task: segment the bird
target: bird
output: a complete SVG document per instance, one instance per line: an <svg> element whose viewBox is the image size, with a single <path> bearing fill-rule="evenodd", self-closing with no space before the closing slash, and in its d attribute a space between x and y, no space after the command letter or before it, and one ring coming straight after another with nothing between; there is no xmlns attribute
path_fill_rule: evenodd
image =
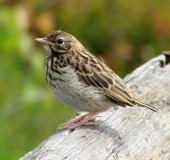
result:
<svg viewBox="0 0 170 160"><path fill-rule="evenodd" d="M63 124L59 125L59 130L66 129L74 129L80 126L86 125L90 125L94 126L98 123L94 120L98 114L116 106L127 107L125 106L137 107L145 107L150 109L153 111L158 112L158 109L152 106L146 101L133 92L121 78L100 59L96 57L87 50L85 48L80 41L76 39L73 35L60 30L54 30L45 37L43 38L36 38L35 41L42 43L45 50L46 56L44 61L45 75L45 79L47 83L56 97L62 102L81 111L85 111L86 113L77 118L74 118Z"/></svg>

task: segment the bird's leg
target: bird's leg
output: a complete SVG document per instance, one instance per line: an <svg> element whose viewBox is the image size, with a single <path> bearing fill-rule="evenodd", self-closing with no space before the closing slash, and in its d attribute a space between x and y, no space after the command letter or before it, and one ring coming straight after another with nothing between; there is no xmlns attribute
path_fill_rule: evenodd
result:
<svg viewBox="0 0 170 160"><path fill-rule="evenodd" d="M75 119L71 119L71 120L63 124L59 125L59 129L67 129L65 128L73 129L79 126L86 125L96 125L95 119L94 115L95 117L98 113L99 115L99 112L88 112L90 113L86 113L86 114L79 117Z"/></svg>
<svg viewBox="0 0 170 160"><path fill-rule="evenodd" d="M58 126L60 127L72 124L74 124L82 120L87 117L90 113L87 113L77 118L72 119L65 123Z"/></svg>

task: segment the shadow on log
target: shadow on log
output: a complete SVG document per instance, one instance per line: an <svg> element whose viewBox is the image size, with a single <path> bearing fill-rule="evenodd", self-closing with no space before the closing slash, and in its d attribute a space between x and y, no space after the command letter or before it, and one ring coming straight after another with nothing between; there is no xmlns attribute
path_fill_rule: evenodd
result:
<svg viewBox="0 0 170 160"><path fill-rule="evenodd" d="M120 107L118 110L110 109L106 112L101 113L97 120L97 126L83 126L78 128L73 131L67 130L58 131L52 135L38 146L38 147L28 153L19 160L117 160L170 160L170 64L166 64L166 58L164 55L160 55L143 65L127 76L124 80L131 88L135 92L143 98L149 101L151 105L159 109L158 113L152 111L146 108L136 107L128 107L124 108Z"/></svg>

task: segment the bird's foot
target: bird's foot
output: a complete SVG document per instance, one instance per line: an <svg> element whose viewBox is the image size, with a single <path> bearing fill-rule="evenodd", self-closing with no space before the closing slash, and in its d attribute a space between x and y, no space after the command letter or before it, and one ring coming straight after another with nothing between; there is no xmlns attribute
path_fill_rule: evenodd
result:
<svg viewBox="0 0 170 160"><path fill-rule="evenodd" d="M71 129L73 129L79 126L86 125L91 125L95 126L97 123L95 121L96 115L100 113L98 112L89 113L91 112L87 113L86 114L74 119L72 119L69 121L63 124L59 125L59 127L58 127L60 130L68 128Z"/></svg>

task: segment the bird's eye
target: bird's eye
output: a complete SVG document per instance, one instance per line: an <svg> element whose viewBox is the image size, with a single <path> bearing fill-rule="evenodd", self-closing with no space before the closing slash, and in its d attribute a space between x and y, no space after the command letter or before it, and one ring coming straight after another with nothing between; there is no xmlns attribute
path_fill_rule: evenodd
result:
<svg viewBox="0 0 170 160"><path fill-rule="evenodd" d="M58 39L57 43L58 41L58 44L61 44L65 41L62 39Z"/></svg>

